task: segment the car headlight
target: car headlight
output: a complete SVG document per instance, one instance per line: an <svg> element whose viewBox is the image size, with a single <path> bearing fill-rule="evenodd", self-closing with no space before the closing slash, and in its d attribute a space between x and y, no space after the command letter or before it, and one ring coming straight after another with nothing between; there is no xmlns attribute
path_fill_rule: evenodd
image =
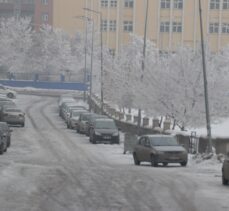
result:
<svg viewBox="0 0 229 211"><path fill-rule="evenodd" d="M96 131L95 130L95 135L100 136L102 134L100 133Z"/></svg>
<svg viewBox="0 0 229 211"><path fill-rule="evenodd" d="M111 135L115 136L118 136L119 134L119 132L116 132Z"/></svg>

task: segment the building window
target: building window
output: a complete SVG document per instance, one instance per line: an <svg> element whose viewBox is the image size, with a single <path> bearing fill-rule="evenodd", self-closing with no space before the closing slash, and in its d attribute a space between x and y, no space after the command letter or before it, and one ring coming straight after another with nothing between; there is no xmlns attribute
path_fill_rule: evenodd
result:
<svg viewBox="0 0 229 211"><path fill-rule="evenodd" d="M110 0L110 7L117 7L117 0Z"/></svg>
<svg viewBox="0 0 229 211"><path fill-rule="evenodd" d="M179 32L177 33L182 32L182 23L180 22L173 22L173 32Z"/></svg>
<svg viewBox="0 0 229 211"><path fill-rule="evenodd" d="M161 0L161 8L164 9L170 8L170 0Z"/></svg>
<svg viewBox="0 0 229 211"><path fill-rule="evenodd" d="M229 0L223 0L223 9L229 9Z"/></svg>
<svg viewBox="0 0 229 211"><path fill-rule="evenodd" d="M131 21L124 21L124 31L127 32L132 32L133 30L133 22Z"/></svg>
<svg viewBox="0 0 229 211"><path fill-rule="evenodd" d="M102 20L101 27L102 32L103 31L107 31L107 20Z"/></svg>
<svg viewBox="0 0 229 211"><path fill-rule="evenodd" d="M183 0L174 0L174 8L177 9L183 9Z"/></svg>
<svg viewBox="0 0 229 211"><path fill-rule="evenodd" d="M47 22L48 20L48 15L49 14L46 13L42 14L42 20L43 22Z"/></svg>
<svg viewBox="0 0 229 211"><path fill-rule="evenodd" d="M160 25L160 32L169 32L170 30L170 22L161 22Z"/></svg>
<svg viewBox="0 0 229 211"><path fill-rule="evenodd" d="M209 28L209 33L218 33L219 31L219 23L210 23Z"/></svg>
<svg viewBox="0 0 229 211"><path fill-rule="evenodd" d="M110 20L109 25L110 32L111 31L116 31L116 20Z"/></svg>
<svg viewBox="0 0 229 211"><path fill-rule="evenodd" d="M229 33L229 23L223 23L222 26L222 33L226 34Z"/></svg>
<svg viewBox="0 0 229 211"><path fill-rule="evenodd" d="M109 49L109 51L110 55L115 56L115 49Z"/></svg>
<svg viewBox="0 0 229 211"><path fill-rule="evenodd" d="M125 0L124 2L124 6L128 8L133 8L134 4L134 0Z"/></svg>
<svg viewBox="0 0 229 211"><path fill-rule="evenodd" d="M101 0L101 7L108 7L108 0Z"/></svg>
<svg viewBox="0 0 229 211"><path fill-rule="evenodd" d="M219 9L220 7L220 0L211 0L210 3L210 9Z"/></svg>
<svg viewBox="0 0 229 211"><path fill-rule="evenodd" d="M42 4L47 5L48 4L48 0L42 0Z"/></svg>

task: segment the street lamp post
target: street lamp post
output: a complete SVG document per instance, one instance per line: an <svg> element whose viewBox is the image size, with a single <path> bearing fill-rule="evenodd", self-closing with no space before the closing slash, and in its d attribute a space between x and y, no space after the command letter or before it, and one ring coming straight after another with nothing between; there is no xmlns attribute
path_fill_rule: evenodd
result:
<svg viewBox="0 0 229 211"><path fill-rule="evenodd" d="M104 97L103 88L104 84L103 79L103 36L101 24L102 24L102 13L98 11L90 9L91 8L82 8L87 11L92 12L99 15L100 17L100 37L101 41L100 45L101 49L101 74L100 72L101 76L101 112L103 115L103 111Z"/></svg>
<svg viewBox="0 0 229 211"><path fill-rule="evenodd" d="M142 72L141 79L142 81L144 77L145 63L145 59L146 43L147 31L148 15L148 7L149 1L147 0L146 8L145 19L144 35L144 39L143 52L142 67ZM141 120L141 108L139 108L138 113L138 134L140 134Z"/></svg>
<svg viewBox="0 0 229 211"><path fill-rule="evenodd" d="M199 0L199 6L200 24L201 39L202 57L203 73L204 83L204 87L205 103L206 121L207 132L208 142L208 152L212 153L212 141L211 132L210 115L209 109L208 94L207 78L206 69L205 52L204 46L203 29L202 15L201 0Z"/></svg>
<svg viewBox="0 0 229 211"><path fill-rule="evenodd" d="M94 43L94 23L93 19L90 18L86 16L77 16L74 18L80 18L80 19L88 21L92 23L91 43L91 61L90 76L90 89L89 94L90 98L89 105L89 109L91 112L92 108L91 102L92 96L92 87L93 79L92 81L93 67L93 59ZM85 77L86 79L86 76Z"/></svg>

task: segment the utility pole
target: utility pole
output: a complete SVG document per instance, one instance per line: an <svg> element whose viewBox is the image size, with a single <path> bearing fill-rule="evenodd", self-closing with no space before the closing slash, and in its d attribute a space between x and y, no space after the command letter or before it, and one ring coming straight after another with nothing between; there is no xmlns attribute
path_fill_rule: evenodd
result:
<svg viewBox="0 0 229 211"><path fill-rule="evenodd" d="M202 13L201 0L199 0L199 7L200 25L201 39L202 57L203 73L204 87L205 103L206 121L207 134L208 140L208 152L211 153L212 151L212 142L211 131L210 114L209 109L208 92L207 78L206 69L205 51L204 45L203 28Z"/></svg>
<svg viewBox="0 0 229 211"><path fill-rule="evenodd" d="M100 19L100 40L101 56L101 114L103 114L104 98L104 94L103 90L104 88L103 73L104 75L103 64L103 37L102 26L101 28L102 24L102 20L103 20L102 16L102 12L90 9L91 8L83 8L84 10L92 12L98 15L99 15Z"/></svg>
<svg viewBox="0 0 229 211"><path fill-rule="evenodd" d="M142 81L144 77L145 63L145 59L146 43L147 32L148 16L148 12L149 0L147 0L146 6L145 21L144 34L144 38L143 53L142 68L142 72L141 79ZM141 115L142 117L141 113L141 111L142 113L141 108L139 108L138 113L138 133L140 136L141 120Z"/></svg>
<svg viewBox="0 0 229 211"><path fill-rule="evenodd" d="M85 34L86 32L85 39L85 60L84 75L83 77L84 85L86 85L86 79L87 65L87 31L88 33L87 25L87 21L85 21ZM83 100L86 101L86 91L84 90L83 96Z"/></svg>

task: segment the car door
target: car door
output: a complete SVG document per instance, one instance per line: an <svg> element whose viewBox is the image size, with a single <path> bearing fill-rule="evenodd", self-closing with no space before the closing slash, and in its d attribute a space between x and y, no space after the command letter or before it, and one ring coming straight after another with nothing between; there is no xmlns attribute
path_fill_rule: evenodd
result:
<svg viewBox="0 0 229 211"><path fill-rule="evenodd" d="M148 137L145 137L144 146L143 152L144 158L145 161L149 161L150 163L151 159L151 148L150 141Z"/></svg>
<svg viewBox="0 0 229 211"><path fill-rule="evenodd" d="M225 161L224 166L225 177L228 181L229 179L229 153L225 160L224 163Z"/></svg>
<svg viewBox="0 0 229 211"><path fill-rule="evenodd" d="M136 154L139 161L145 161L144 156L144 149L145 141L145 137L141 137L139 141L139 143L137 147L137 151Z"/></svg>

